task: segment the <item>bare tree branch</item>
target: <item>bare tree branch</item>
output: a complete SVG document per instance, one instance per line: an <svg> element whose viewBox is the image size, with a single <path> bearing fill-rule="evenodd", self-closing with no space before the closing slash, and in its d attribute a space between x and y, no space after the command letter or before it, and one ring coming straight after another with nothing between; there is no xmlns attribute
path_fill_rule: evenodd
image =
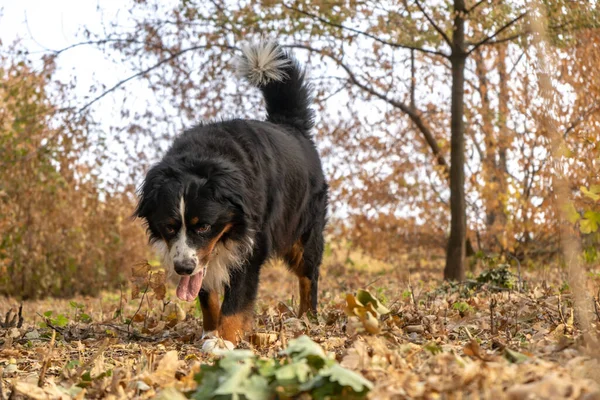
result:
<svg viewBox="0 0 600 400"><path fill-rule="evenodd" d="M474 47L466 54L469 55L482 45L486 44L496 37L511 26L523 18L527 15L527 12L523 13L506 24L499 29L493 34L492 35L487 37L474 45Z"/></svg>
<svg viewBox="0 0 600 400"><path fill-rule="evenodd" d="M283 4L284 7L292 11L302 14L325 24L355 33L372 39L380 43L393 47L419 51L425 53L440 56L447 58L450 57L446 54L438 51L425 49L420 47L395 42L391 42L380 38L367 32L366 32L340 24L334 23L314 14Z"/></svg>
<svg viewBox="0 0 600 400"><path fill-rule="evenodd" d="M107 95L113 92L120 87L124 86L128 82L146 74L166 63L167 63L188 52L209 47L220 47L232 50L239 50L235 47L226 45L219 45L211 44L210 46L204 45L194 46L177 52L147 68L132 75L122 80L93 99L76 111L75 115L80 115L95 103ZM32 158L54 140L58 136L59 132L58 130L57 132L47 138L46 143L39 146L20 160L22 161L26 161ZM63 50L85 44L88 42L82 43L69 46ZM68 112L68 109L63 110ZM92 42L88 44L94 44Z"/></svg>
<svg viewBox="0 0 600 400"><path fill-rule="evenodd" d="M528 29L526 30L525 30L509 36L495 40L489 41L484 44L487 45L493 45L500 44L508 42L510 42L523 36L529 35L532 32Z"/></svg>
<svg viewBox="0 0 600 400"><path fill-rule="evenodd" d="M130 81L146 74L166 63L171 61L185 53L209 47L219 47L236 50L238 49L232 46L210 44L212 45L205 45L193 46L179 51L147 68L132 75L120 81L110 88L106 90L79 109L78 114L86 110L92 105L104 97Z"/></svg>
<svg viewBox="0 0 600 400"><path fill-rule="evenodd" d="M86 41L72 44L59 50L52 50L53 55L57 56L66 51L70 50L74 48L83 46L88 45L99 45L109 43L119 42L130 43L142 43L142 42L132 38L116 38L112 39L108 38L107 39L95 40Z"/></svg>
<svg viewBox="0 0 600 400"><path fill-rule="evenodd" d="M587 119L586 118L593 114L600 109L600 100L596 100L581 114L566 128L563 134L563 138L566 138L570 132L583 122Z"/></svg>
<svg viewBox="0 0 600 400"><path fill-rule="evenodd" d="M490 0L481 0L479 1L471 7L466 10L467 15L468 14L484 3Z"/></svg>
<svg viewBox="0 0 600 400"><path fill-rule="evenodd" d="M422 134L433 153L436 158L438 164L443 167L444 173L447 177L449 173L449 166L437 142L433 133L422 118L420 112L408 105L400 101L392 99L385 94L379 92L359 80L349 66L325 51L306 45L289 45L285 47L302 49L319 54L331 60L344 70L347 74L351 83L366 92L386 102L394 107L399 109L406 114L417 127Z"/></svg>
<svg viewBox="0 0 600 400"><path fill-rule="evenodd" d="M420 3L419 0L415 0L416 5L423 14L428 21L433 27L443 38L446 43L451 47L452 47L452 43L450 39L441 28L438 27L435 23L430 17Z"/></svg>

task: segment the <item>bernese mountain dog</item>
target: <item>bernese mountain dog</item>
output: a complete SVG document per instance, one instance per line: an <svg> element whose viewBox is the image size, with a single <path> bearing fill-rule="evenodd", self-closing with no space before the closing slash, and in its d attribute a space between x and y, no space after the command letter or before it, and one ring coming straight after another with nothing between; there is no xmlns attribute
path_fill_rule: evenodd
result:
<svg viewBox="0 0 600 400"><path fill-rule="evenodd" d="M314 125L314 115L311 107L311 88L300 65L289 53L273 42L263 42L256 45L245 46L237 60L237 72L251 84L260 89L265 100L267 113L266 121L236 119L199 125L180 134L160 162L150 168L139 192L139 202L134 215L145 220L151 241L163 256L163 266L174 269L179 278L176 296L184 301L194 301L198 296L202 310L204 334L216 332L222 338L237 343L248 333L251 328L261 269L270 258L282 258L299 280L299 315L311 310L316 312L319 274L324 246L323 232L326 221L328 198L328 188L311 131Z"/></svg>

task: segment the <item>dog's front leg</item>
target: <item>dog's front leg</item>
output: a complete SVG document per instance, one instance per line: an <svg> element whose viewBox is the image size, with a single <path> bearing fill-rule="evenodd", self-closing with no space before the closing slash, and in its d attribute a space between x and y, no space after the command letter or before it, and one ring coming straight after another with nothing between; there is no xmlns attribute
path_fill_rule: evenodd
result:
<svg viewBox="0 0 600 400"><path fill-rule="evenodd" d="M236 344L246 336L252 328L253 310L258 288L260 269L265 258L256 256L245 264L243 268L231 272L230 283L225 289L224 299L221 310L221 314L219 322L219 333L222 338Z"/></svg>
<svg viewBox="0 0 600 400"><path fill-rule="evenodd" d="M219 295L217 291L207 291L202 289L199 294L200 305L202 310L202 315L203 319L202 323L203 331L203 336L209 333L217 330L221 311Z"/></svg>

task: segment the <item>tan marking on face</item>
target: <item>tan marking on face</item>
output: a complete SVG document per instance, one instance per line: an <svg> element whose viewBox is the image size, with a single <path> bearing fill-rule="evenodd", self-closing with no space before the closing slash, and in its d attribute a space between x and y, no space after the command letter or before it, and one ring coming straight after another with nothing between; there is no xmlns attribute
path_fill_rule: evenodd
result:
<svg viewBox="0 0 600 400"><path fill-rule="evenodd" d="M199 222L199 218L197 217L193 217L190 221L190 225L195 225Z"/></svg>
<svg viewBox="0 0 600 400"><path fill-rule="evenodd" d="M203 332L212 331L217 330L220 314L220 309L219 294L215 291L210 291L208 299L208 303L206 306L201 303L201 306L203 318Z"/></svg>
<svg viewBox="0 0 600 400"><path fill-rule="evenodd" d="M216 236L203 248L197 250L197 254L201 264L205 265L209 262L212 251L223 235L231 229L233 225L228 223L220 233Z"/></svg>

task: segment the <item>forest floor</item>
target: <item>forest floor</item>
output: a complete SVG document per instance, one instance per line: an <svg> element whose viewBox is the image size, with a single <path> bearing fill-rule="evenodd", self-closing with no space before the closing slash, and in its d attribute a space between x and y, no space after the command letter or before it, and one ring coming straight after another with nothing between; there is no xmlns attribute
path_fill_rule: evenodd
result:
<svg viewBox="0 0 600 400"><path fill-rule="evenodd" d="M276 265L264 269L254 320L255 333L240 345L265 358L282 358L282 351L296 336L307 335L344 367L358 373L373 383L368 398L484 398L488 399L571 398L600 399L600 360L598 349L585 342L573 315L571 295L558 270L524 271L520 283L500 269L466 285L452 286L441 283L440 260L407 259L407 268L361 260L343 263L342 258L329 255L322 269L318 317L295 318L298 285L295 278ZM20 398L204 398L194 377L202 365L212 364L217 357L211 350L205 339L201 338L201 316L196 304L175 300L173 284L168 284L165 296L158 273L148 281L139 273L133 289L139 294L133 300L130 288L93 298L51 299L23 302L21 323L12 317L19 307L19 301L10 298L0 300L1 323L0 332L0 400ZM365 288L385 306L366 318L353 295ZM600 286L598 274L589 273L590 302ZM593 336L598 337L600 316L593 315Z"/></svg>

